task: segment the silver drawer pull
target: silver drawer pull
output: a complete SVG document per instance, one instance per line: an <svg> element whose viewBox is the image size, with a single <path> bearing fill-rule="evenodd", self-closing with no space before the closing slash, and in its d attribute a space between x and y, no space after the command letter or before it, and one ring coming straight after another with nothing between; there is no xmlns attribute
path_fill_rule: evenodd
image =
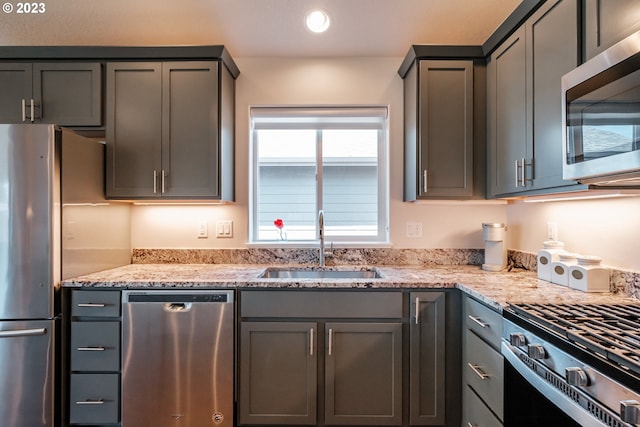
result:
<svg viewBox="0 0 640 427"><path fill-rule="evenodd" d="M469 427L478 427L478 425L470 422L468 422L467 425Z"/></svg>
<svg viewBox="0 0 640 427"><path fill-rule="evenodd" d="M106 349L106 347L78 347L77 350L80 351L105 351Z"/></svg>
<svg viewBox="0 0 640 427"><path fill-rule="evenodd" d="M0 331L0 338L9 338L27 336L37 336L46 334L46 328L36 328L34 329L24 329L12 330Z"/></svg>
<svg viewBox="0 0 640 427"><path fill-rule="evenodd" d="M78 405L102 405L105 403L103 399L88 399L84 401L76 401L75 403Z"/></svg>
<svg viewBox="0 0 640 427"><path fill-rule="evenodd" d="M468 363L469 368L471 368L474 373L483 381L489 378L490 376L482 371L479 366L475 365L471 363Z"/></svg>
<svg viewBox="0 0 640 427"><path fill-rule="evenodd" d="M81 307L89 307L98 308L102 308L106 307L106 304L102 303L80 303L76 306Z"/></svg>
<svg viewBox="0 0 640 427"><path fill-rule="evenodd" d="M490 324L482 321L480 318L469 315L468 318L470 319L479 325L483 328L491 327L490 326Z"/></svg>

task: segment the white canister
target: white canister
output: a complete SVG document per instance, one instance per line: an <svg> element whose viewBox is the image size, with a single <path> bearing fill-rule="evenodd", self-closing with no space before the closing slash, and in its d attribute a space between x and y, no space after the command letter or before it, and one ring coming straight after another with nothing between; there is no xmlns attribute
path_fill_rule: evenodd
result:
<svg viewBox="0 0 640 427"><path fill-rule="evenodd" d="M564 248L564 243L559 241L552 240L544 242L544 248L538 251L537 258L537 270L538 278L546 281L551 282L551 274L552 270L551 263L555 261L559 261L559 255L567 252Z"/></svg>
<svg viewBox="0 0 640 427"><path fill-rule="evenodd" d="M569 286L569 268L573 265L577 264L577 255L570 253L563 253L559 255L559 260L551 263L551 282L560 285L565 286Z"/></svg>
<svg viewBox="0 0 640 427"><path fill-rule="evenodd" d="M572 265L569 270L569 287L578 290L585 292L610 292L610 271L605 267L601 266L601 258L596 256L578 256L576 265Z"/></svg>

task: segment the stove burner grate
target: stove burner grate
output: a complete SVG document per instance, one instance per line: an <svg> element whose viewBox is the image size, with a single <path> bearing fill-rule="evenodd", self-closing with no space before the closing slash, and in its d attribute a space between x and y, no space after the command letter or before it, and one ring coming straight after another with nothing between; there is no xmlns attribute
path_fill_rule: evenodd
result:
<svg viewBox="0 0 640 427"><path fill-rule="evenodd" d="M539 325L555 334L631 371L640 374L640 304L588 304L584 305L564 304L515 304L510 306L515 313L533 323Z"/></svg>

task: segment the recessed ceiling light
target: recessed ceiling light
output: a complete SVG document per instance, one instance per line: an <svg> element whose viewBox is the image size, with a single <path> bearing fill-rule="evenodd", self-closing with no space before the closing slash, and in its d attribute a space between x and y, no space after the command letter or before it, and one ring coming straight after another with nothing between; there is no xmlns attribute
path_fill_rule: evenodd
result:
<svg viewBox="0 0 640 427"><path fill-rule="evenodd" d="M320 10L313 10L307 14L305 22L306 25L309 30L315 33L320 33L324 32L329 28L330 24L330 18L327 12Z"/></svg>

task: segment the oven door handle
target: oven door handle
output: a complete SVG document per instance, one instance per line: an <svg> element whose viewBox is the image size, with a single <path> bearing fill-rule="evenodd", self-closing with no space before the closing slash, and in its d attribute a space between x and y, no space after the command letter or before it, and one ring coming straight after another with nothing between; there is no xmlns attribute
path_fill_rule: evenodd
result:
<svg viewBox="0 0 640 427"><path fill-rule="evenodd" d="M603 423L569 398L555 387L544 380L537 374L532 371L519 357L515 352L515 348L506 342L502 340L501 348L501 352L504 357L513 368L525 378L525 380L550 401L554 403L557 407L575 420L578 424L601 427L608 427ZM566 384L565 380L557 376L556 377L562 382ZM572 387L567 384L568 388ZM533 363L540 363L534 361Z"/></svg>

